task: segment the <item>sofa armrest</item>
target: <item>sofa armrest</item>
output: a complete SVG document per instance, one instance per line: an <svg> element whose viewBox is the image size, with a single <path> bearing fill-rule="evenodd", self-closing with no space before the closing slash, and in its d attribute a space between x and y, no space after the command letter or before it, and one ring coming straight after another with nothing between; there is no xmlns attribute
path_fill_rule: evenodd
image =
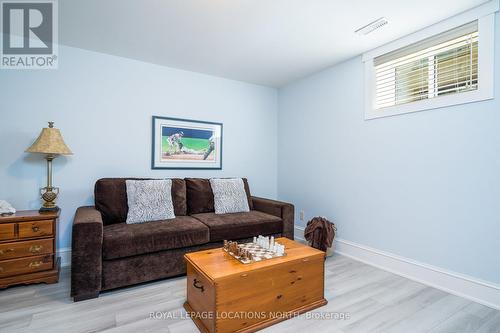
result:
<svg viewBox="0 0 500 333"><path fill-rule="evenodd" d="M102 270L103 223L101 213L92 206L88 206L78 208L74 218L72 230L72 244L71 285L71 295L75 301L98 297L99 292L101 288Z"/></svg>
<svg viewBox="0 0 500 333"><path fill-rule="evenodd" d="M281 218L283 221L283 236L293 240L294 238L294 205L284 202L273 200L257 197L252 196L252 200L253 204L255 210L263 212Z"/></svg>

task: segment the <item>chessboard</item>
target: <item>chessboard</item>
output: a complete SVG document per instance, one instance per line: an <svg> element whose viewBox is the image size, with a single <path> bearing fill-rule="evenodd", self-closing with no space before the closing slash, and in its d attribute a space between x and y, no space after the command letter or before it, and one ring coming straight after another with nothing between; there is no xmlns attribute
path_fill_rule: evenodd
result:
<svg viewBox="0 0 500 333"><path fill-rule="evenodd" d="M238 246L241 250L245 250L251 253L251 259L239 256L228 250L224 249L223 250L243 264L249 264L255 262L259 262L265 260L286 256L285 252L281 255L271 250L266 249L260 245L250 242L251 243L238 244Z"/></svg>

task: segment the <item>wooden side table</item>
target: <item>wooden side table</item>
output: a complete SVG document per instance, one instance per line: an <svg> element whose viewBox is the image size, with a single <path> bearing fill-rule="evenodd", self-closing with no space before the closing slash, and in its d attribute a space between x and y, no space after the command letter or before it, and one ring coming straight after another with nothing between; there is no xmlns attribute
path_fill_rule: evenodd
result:
<svg viewBox="0 0 500 333"><path fill-rule="evenodd" d="M19 211L13 215L0 217L0 288L4 288L18 284L27 284L44 282L47 283L57 283L59 279L60 263L60 258L56 256L57 223L60 211L41 213L35 210L28 210L26 211Z"/></svg>

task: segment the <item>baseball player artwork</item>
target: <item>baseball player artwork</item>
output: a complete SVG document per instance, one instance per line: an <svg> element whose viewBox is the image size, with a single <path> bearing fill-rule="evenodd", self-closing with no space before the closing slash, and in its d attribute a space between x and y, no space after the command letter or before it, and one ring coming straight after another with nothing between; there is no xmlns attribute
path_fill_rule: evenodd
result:
<svg viewBox="0 0 500 333"><path fill-rule="evenodd" d="M222 169L222 141L223 124L214 122L153 116L152 134L152 169Z"/></svg>
<svg viewBox="0 0 500 333"><path fill-rule="evenodd" d="M169 160L192 161L196 160L203 161L213 161L216 155L215 138L214 131L207 129L186 128L178 127L170 127L164 126L162 129L162 151L161 155L163 160Z"/></svg>

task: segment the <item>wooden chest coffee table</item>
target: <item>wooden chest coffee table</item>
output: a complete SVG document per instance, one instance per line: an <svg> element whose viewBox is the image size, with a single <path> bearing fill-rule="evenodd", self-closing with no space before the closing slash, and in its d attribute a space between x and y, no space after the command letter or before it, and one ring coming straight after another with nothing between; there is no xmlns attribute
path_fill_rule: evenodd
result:
<svg viewBox="0 0 500 333"><path fill-rule="evenodd" d="M324 265L325 253L294 241L279 237L278 242L285 245L286 256L249 264L242 264L221 249L208 250L186 254L187 268L187 299L184 306L200 330L204 333L254 332L299 314L327 304L324 295Z"/></svg>

